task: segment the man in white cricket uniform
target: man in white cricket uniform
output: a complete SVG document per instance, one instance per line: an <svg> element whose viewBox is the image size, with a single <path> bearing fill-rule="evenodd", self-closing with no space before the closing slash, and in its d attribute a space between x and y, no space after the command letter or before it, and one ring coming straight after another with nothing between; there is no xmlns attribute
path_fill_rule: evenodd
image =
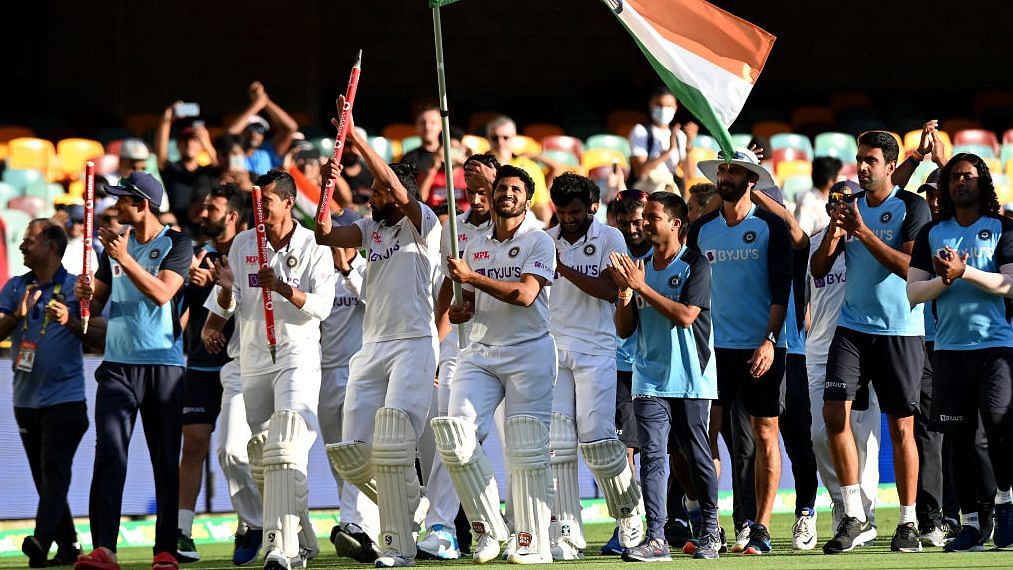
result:
<svg viewBox="0 0 1013 570"><path fill-rule="evenodd" d="M218 336L228 317L235 313L240 337L240 374L248 421L253 435L250 445L250 461L255 480L263 479L265 569L288 569L318 555L315 532L309 522L306 477L307 455L316 435L320 375L319 322L330 313L334 288L334 272L329 250L316 245L312 233L290 217L296 190L293 178L283 171L270 171L255 182L262 188L268 267L259 267L256 228L238 233L228 255L228 271L222 271L217 303L212 306L202 335L220 350L225 347L225 337ZM267 342L262 288L271 289L276 335L276 358L272 358Z"/></svg>
<svg viewBox="0 0 1013 570"><path fill-rule="evenodd" d="M551 329L557 346L559 368L553 401L550 443L555 494L551 540L553 559L574 560L582 557L586 542L583 535L577 465L578 441L588 466L605 495L610 514L619 524L620 544L628 548L641 543L642 522L637 511L640 490L627 460L626 446L617 439L615 429L616 389L616 370L615 353L617 344L613 319L617 286L606 273L612 254L626 252L625 240L619 231L598 221L590 214L592 181L575 173L566 173L554 178L550 194L559 224L546 231L554 241L557 254L557 277L550 297Z"/></svg>
<svg viewBox="0 0 1013 570"><path fill-rule="evenodd" d="M465 287L465 303L451 307L450 318L453 323L472 321L468 346L460 353L451 391L450 416L432 419L436 444L478 539L472 557L480 564L497 558L501 542L512 538L499 509L498 487L480 442L488 435L492 414L505 399L505 445L513 506L515 550L507 555L512 563L551 563L549 540L551 481L549 462L549 431L552 392L556 374L556 348L549 331L548 295L544 287L552 282L555 264L554 246L547 234L523 223L535 184L523 169L502 165L493 184L494 225L488 234L471 239L462 259L447 259L448 276Z"/></svg>
<svg viewBox="0 0 1013 570"><path fill-rule="evenodd" d="M382 556L375 561L378 567L413 566L416 553L413 517L422 495L415 467L417 443L428 415L436 366L436 340L432 288L433 273L438 265L440 226L436 214L419 201L414 169L404 164L387 165L353 127L349 132L350 141L365 158L374 179L370 201L372 216L356 221L353 226L332 228L327 223L317 227L317 242L335 247L365 247L368 253L364 287L368 294L364 317L362 347L352 359L345 400L341 443L328 446L328 454L341 477L378 498ZM337 177L338 170L326 169L325 177Z"/></svg>

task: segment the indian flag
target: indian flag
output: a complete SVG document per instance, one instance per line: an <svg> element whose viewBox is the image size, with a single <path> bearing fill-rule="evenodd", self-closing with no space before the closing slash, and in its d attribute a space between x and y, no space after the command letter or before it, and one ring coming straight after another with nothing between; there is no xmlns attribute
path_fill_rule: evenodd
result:
<svg viewBox="0 0 1013 570"><path fill-rule="evenodd" d="M666 85L715 137L728 157L735 148L728 129L740 113L753 86L762 70L775 40L774 36L760 28L702 0L603 0L630 34Z"/></svg>

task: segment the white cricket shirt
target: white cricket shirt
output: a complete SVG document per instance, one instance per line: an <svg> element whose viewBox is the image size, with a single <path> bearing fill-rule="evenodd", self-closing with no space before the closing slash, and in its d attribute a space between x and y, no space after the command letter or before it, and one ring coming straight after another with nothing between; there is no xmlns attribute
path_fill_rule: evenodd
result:
<svg viewBox="0 0 1013 570"><path fill-rule="evenodd" d="M366 264L364 257L357 255L350 261L350 273L346 276L335 269L335 283L333 303L329 316L321 322L321 368L348 367L351 356L361 348L365 307L364 290L363 286Z"/></svg>

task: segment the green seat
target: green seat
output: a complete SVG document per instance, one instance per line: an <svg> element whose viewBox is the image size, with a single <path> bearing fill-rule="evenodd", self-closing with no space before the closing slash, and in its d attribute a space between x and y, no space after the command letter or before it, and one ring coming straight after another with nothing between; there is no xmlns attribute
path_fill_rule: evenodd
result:
<svg viewBox="0 0 1013 570"><path fill-rule="evenodd" d="M709 149L718 152L721 150L716 139L708 135L698 135L693 142L693 148L700 148Z"/></svg>
<svg viewBox="0 0 1013 570"><path fill-rule="evenodd" d="M826 156L837 158L845 163L852 164L856 163L857 147L857 143L854 137L848 134L836 132L819 133L815 138L815 157L822 157Z"/></svg>
<svg viewBox="0 0 1013 570"><path fill-rule="evenodd" d="M937 168L936 164L930 161L923 161L917 166L904 189L914 192L925 182L929 174Z"/></svg>
<svg viewBox="0 0 1013 570"><path fill-rule="evenodd" d="M783 196L786 201L795 202L801 195L812 187L812 181L811 177L803 175L793 175L786 178L781 188Z"/></svg>
<svg viewBox="0 0 1013 570"><path fill-rule="evenodd" d="M795 133L780 133L770 136L771 151L781 149L792 149L803 152L811 159L814 156L812 144L808 137L804 135Z"/></svg>
<svg viewBox="0 0 1013 570"><path fill-rule="evenodd" d="M155 178L164 186L164 181L162 180L160 172L158 166L157 158L155 154L151 153L148 158L146 162L146 172L151 175ZM163 206L167 205L167 201L163 201Z"/></svg>
<svg viewBox="0 0 1013 570"><path fill-rule="evenodd" d="M8 200L9 200L20 195L19 191L13 186L9 184L4 182L0 182L0 204L6 204Z"/></svg>
<svg viewBox="0 0 1013 570"><path fill-rule="evenodd" d="M421 147L422 143L420 137L416 136L405 137L401 142L402 148L402 157L406 154L411 151Z"/></svg>
<svg viewBox="0 0 1013 570"><path fill-rule="evenodd" d="M5 228L5 243L7 252L8 268L8 275L13 276L25 274L28 270L23 261L23 257L18 250L31 218L27 213L17 210L12 210L5 207L0 207L0 217L3 221Z"/></svg>
<svg viewBox="0 0 1013 570"><path fill-rule="evenodd" d="M329 157L333 155L334 143L334 139L327 137L317 137L319 138L314 138L309 141L321 154L323 156Z"/></svg>
<svg viewBox="0 0 1013 570"><path fill-rule="evenodd" d="M753 136L750 134L741 133L739 134L732 134L732 139L734 144L736 148L748 148L749 144L752 140ZM769 152L770 149L765 149Z"/></svg>
<svg viewBox="0 0 1013 570"><path fill-rule="evenodd" d="M631 152L629 141L625 138L620 136L608 134L598 134L588 138L585 144L585 149L609 149L616 150L622 153L626 156L630 156Z"/></svg>
<svg viewBox="0 0 1013 570"><path fill-rule="evenodd" d="M952 155L956 155L962 153L971 153L983 158L996 158L994 150L991 146L976 144L965 144L961 145L955 145L953 148Z"/></svg>
<svg viewBox="0 0 1013 570"><path fill-rule="evenodd" d="M9 168L4 170L3 175L3 182L12 186L21 193L22 193L31 185L45 182L45 177L41 171L25 169L13 169Z"/></svg>
<svg viewBox="0 0 1013 570"><path fill-rule="evenodd" d="M381 136L368 138L368 143L373 150L377 152L388 163L393 160L393 149L391 143L385 138Z"/></svg>
<svg viewBox="0 0 1013 570"><path fill-rule="evenodd" d="M545 157L568 166L579 167L580 163L576 156L572 153L560 150L543 150L541 156Z"/></svg>
<svg viewBox="0 0 1013 570"><path fill-rule="evenodd" d="M1006 143L1001 146L1000 156L1000 160L1001 164L1005 166L1009 162L1007 161L1013 160L1013 143Z"/></svg>

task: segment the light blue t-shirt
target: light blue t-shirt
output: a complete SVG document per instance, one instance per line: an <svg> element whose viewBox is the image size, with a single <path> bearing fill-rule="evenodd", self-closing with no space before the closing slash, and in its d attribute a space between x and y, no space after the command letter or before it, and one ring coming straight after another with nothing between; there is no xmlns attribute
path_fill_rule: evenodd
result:
<svg viewBox="0 0 1013 570"><path fill-rule="evenodd" d="M14 366L13 393L13 405L20 408L41 408L59 404L85 401L82 348L82 343L70 330L46 318L45 307L55 296L60 297L72 315L80 314L80 305L74 294L74 287L78 276L70 274L61 266L50 283L37 286L43 292L35 306L22 321L17 324L11 334L11 352L13 361L24 340L36 344L34 364L31 372L18 371ZM33 271L7 280L0 294L0 312L13 315L28 286L38 281ZM60 289L57 294L56 288L59 283ZM45 324L45 334L41 333Z"/></svg>
<svg viewBox="0 0 1013 570"><path fill-rule="evenodd" d="M625 339L619 337L617 340L616 363L617 371L632 372L634 361L634 355L636 348L638 331L636 329L631 336ZM648 259L653 253L653 246L641 256L633 256L632 252L628 251L633 259Z"/></svg>
<svg viewBox="0 0 1013 570"><path fill-rule="evenodd" d="M683 246L671 263L663 270L655 270L652 258L645 260L645 283L655 291L671 300L702 308L692 327L679 327L642 298L638 293L634 295L638 314L638 336L632 380L632 392L634 396L646 396L676 398L717 399L717 386L716 375L706 372L712 359L710 300L711 284L710 264L699 253Z"/></svg>
<svg viewBox="0 0 1013 570"><path fill-rule="evenodd" d="M245 157L246 167L252 177L256 177L264 174L269 170L281 165L281 161L274 149L270 141L265 141L261 146Z"/></svg>
<svg viewBox="0 0 1013 570"><path fill-rule="evenodd" d="M900 336L922 336L925 330L922 305L911 308L906 291L906 278L895 274L879 262L861 242L848 235L845 239L844 251L847 273L844 302L838 322L839 326L868 334ZM900 251L904 243L914 241L920 231L932 219L925 200L910 192L895 188L888 198L876 207L868 206L866 192L857 194L855 200L865 224L878 238L891 248Z"/></svg>
<svg viewBox="0 0 1013 570"><path fill-rule="evenodd" d="M957 279L934 302L936 321L935 350L969 350L1000 347L1013 347L1013 328L1011 324L1011 305L1008 299L981 290L962 279ZM1013 262L1013 220L983 216L969 226L963 227L953 219L932 222L919 234L912 255L911 266L934 274L933 258L938 251L948 246L957 251L958 255L969 254L967 265L986 272L998 273L1002 266Z"/></svg>

